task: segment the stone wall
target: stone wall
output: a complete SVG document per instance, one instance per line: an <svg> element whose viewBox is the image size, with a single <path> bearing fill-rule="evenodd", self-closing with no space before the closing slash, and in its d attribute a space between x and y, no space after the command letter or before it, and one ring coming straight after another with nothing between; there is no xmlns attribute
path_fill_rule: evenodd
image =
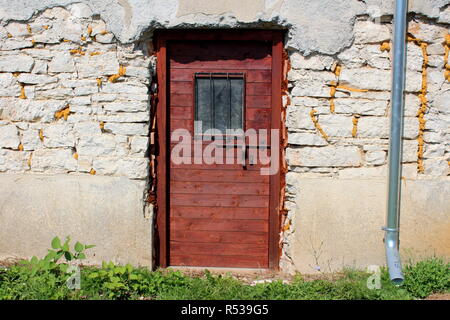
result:
<svg viewBox="0 0 450 320"><path fill-rule="evenodd" d="M47 247L50 237L71 235L78 240L97 244L95 263L110 257L123 262L128 258L136 263L151 265L151 213L145 205L149 167L148 149L150 113L148 92L154 58L150 56L146 47L133 44L121 45L107 29L105 23L84 4L75 4L65 8L57 7L43 11L25 22L10 22L0 27L0 172L2 183L0 214L0 255L30 256ZM18 226L20 221L23 227L14 232L30 231L36 241L30 248L26 236L22 241L15 241L15 250L6 239L12 236L10 225ZM23 184L10 179L11 174L30 183L23 192ZM116 228L102 229L116 221ZM41 224L25 225L40 218ZM62 197L58 206L56 194ZM79 204L79 211L74 209L74 204ZM136 238L141 239L141 245L136 244ZM41 210L30 210L35 205ZM114 184L118 190L110 190ZM35 199L38 193L43 199ZM62 220L61 215L71 218ZM66 182L60 178L67 176ZM83 218L88 213L90 218Z"/></svg>
<svg viewBox="0 0 450 320"><path fill-rule="evenodd" d="M285 271L313 272L338 269L348 265L361 267L384 263L381 226L384 220L390 104L390 47L392 8L387 2L376 0L326 0L315 2L304 0L256 1L250 6L241 6L239 1L234 1L194 6L192 0L148 1L110 1L32 0L14 7L6 0L0 0L0 121L0 258L13 254L22 257L44 252L52 236L70 234L78 240L99 245L91 262L96 263L105 260L151 265L152 212L145 202L149 179L149 89L155 61L150 48L146 47L155 28L286 28L286 46L292 68L288 75L289 92L286 124L288 131L286 198L287 217L284 221L282 267ZM418 248L429 253L450 256L448 235L442 231L450 228L449 196L450 86L445 66L446 38L450 22L449 0L411 0L408 51L402 183L407 201L402 208L402 221L407 221L402 237L402 248Z"/></svg>
<svg viewBox="0 0 450 320"><path fill-rule="evenodd" d="M0 166L0 172L61 173L70 173L124 176L134 179L147 179L148 159L145 155L148 143L149 119L148 85L150 80L150 66L152 58L146 56L145 48L137 48L133 45L121 45L116 42L113 35L107 31L104 21L92 17L90 9L83 5L73 5L67 9L59 8L49 9L26 23L12 22L0 28L1 49L0 56L0 140L2 144Z"/></svg>
<svg viewBox="0 0 450 320"><path fill-rule="evenodd" d="M283 265L288 270L295 264L294 269L313 273L316 267L323 270L325 262L333 259L332 270L355 264L347 258L354 251L370 251L375 249L369 243L374 242L376 250L383 252L381 227L384 223L385 207L380 205L386 199L387 161L389 129L391 70L390 39L393 25L388 21L379 24L364 17L355 21L354 30L355 38L352 45L334 56L316 54L306 58L294 50L290 55L292 68L289 74L291 101L287 109L288 145L286 156L289 168L286 179L287 201L285 205L289 211L284 235ZM448 25L416 18L410 21L408 46L403 145L403 165L402 176L405 186L410 183L420 194L430 194L430 181L442 182L440 192L449 196L450 134L450 85L448 75L448 58L445 53L449 44ZM450 228L450 214L448 203L436 200L440 195L431 195L424 200L430 211L444 215L440 221L446 228ZM424 224L424 217L410 204L402 207L402 217L419 224ZM358 268L371 263L383 264L382 255L369 255L369 259L355 257ZM311 249L318 245L323 239L329 251L321 256L320 262L314 261ZM429 239L423 243L424 237L414 239L414 235L406 231L408 235L404 242L408 242L412 248L430 245ZM360 244L356 250L350 233L361 235L361 228L365 230L368 241ZM324 216L333 215L329 210L334 206L336 216L347 225L337 224L329 225ZM450 240L441 233L437 238L448 246ZM367 196L368 189L375 188L378 198ZM315 239L315 244L307 248L308 235ZM374 207L379 225L373 225ZM352 183L361 186L361 190L352 188ZM367 202L361 211L360 201ZM405 191L404 197L415 197ZM440 252L449 256L448 249ZM311 198L312 193L319 196ZM345 220L344 210L348 216Z"/></svg>

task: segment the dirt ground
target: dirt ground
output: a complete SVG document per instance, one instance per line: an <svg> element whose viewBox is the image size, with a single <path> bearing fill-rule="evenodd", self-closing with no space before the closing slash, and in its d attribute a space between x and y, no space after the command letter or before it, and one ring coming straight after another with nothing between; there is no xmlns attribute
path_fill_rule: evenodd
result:
<svg viewBox="0 0 450 320"><path fill-rule="evenodd" d="M437 294L433 294L426 298L424 299L427 300L450 300L450 293L435 293Z"/></svg>

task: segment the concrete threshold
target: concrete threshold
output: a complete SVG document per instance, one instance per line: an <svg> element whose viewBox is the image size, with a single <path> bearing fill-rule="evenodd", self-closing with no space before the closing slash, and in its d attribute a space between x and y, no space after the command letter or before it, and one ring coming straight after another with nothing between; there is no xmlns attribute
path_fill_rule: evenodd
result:
<svg viewBox="0 0 450 320"><path fill-rule="evenodd" d="M276 273L276 271L270 269L262 268L238 268L216 267L204 267L182 266L170 266L166 268L172 270L177 270L189 272L202 272L206 270L210 271L211 273L215 273L220 274L229 273L243 275L258 275L256 274L264 275L268 275Z"/></svg>

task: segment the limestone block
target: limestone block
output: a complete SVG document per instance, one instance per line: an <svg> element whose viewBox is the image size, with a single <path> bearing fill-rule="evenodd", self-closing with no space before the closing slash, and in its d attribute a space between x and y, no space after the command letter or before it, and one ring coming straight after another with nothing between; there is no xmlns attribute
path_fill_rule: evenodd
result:
<svg viewBox="0 0 450 320"><path fill-rule="evenodd" d="M80 136L79 141L77 145L77 151L79 155L93 156L104 155L110 155L114 153L116 145L115 138L111 135L106 134L102 134L92 135L87 133Z"/></svg>
<svg viewBox="0 0 450 320"><path fill-rule="evenodd" d="M46 75L41 75L25 73L21 73L17 78L19 82L26 84L43 84L54 83L58 81L59 80L55 77L50 76Z"/></svg>
<svg viewBox="0 0 450 320"><path fill-rule="evenodd" d="M30 49L25 49L21 51L27 54L36 59L40 59L49 61L52 59L53 55L51 50L40 48L28 48Z"/></svg>
<svg viewBox="0 0 450 320"><path fill-rule="evenodd" d="M92 95L92 102L111 102L116 100L118 95L114 94L96 93Z"/></svg>
<svg viewBox="0 0 450 320"><path fill-rule="evenodd" d="M98 55L92 56L87 54L83 57L77 61L77 69L80 77L86 78L93 77L106 76L118 73L119 67L119 63L115 52L109 52Z"/></svg>
<svg viewBox="0 0 450 320"><path fill-rule="evenodd" d="M326 140L321 136L319 134L311 133L304 133L294 132L288 134L288 143L293 145L310 146L323 146L328 144Z"/></svg>
<svg viewBox="0 0 450 320"><path fill-rule="evenodd" d="M33 47L33 44L31 40L19 40L9 39L5 41L2 41L0 44L0 49L3 50L16 50L20 49Z"/></svg>
<svg viewBox="0 0 450 320"><path fill-rule="evenodd" d="M43 129L44 141L44 146L51 148L60 147L75 147L75 136L71 127L66 123L61 124L54 124L47 126Z"/></svg>
<svg viewBox="0 0 450 320"><path fill-rule="evenodd" d="M55 89L45 90L40 90L36 93L40 100L41 99L62 99L67 100L71 98L74 94L73 90L69 88L53 88Z"/></svg>
<svg viewBox="0 0 450 320"><path fill-rule="evenodd" d="M149 138L147 137L142 137L139 136L135 137L131 137L130 140L130 148L131 152L137 154L144 153L147 151L149 142Z"/></svg>
<svg viewBox="0 0 450 320"><path fill-rule="evenodd" d="M79 136L86 135L99 135L101 134L101 130L98 122L90 121L88 122L80 122L74 123L74 130Z"/></svg>
<svg viewBox="0 0 450 320"><path fill-rule="evenodd" d="M444 156L446 149L446 148L444 145L440 144L425 144L424 147L424 154L423 154L425 158L441 158Z"/></svg>
<svg viewBox="0 0 450 320"><path fill-rule="evenodd" d="M316 70L320 71L321 70L331 70L334 60L332 57L318 55L305 57L297 52L295 52L290 55L291 68L296 69L303 69Z"/></svg>
<svg viewBox="0 0 450 320"><path fill-rule="evenodd" d="M93 159L94 158L90 156L78 155L77 164L77 171L80 172L90 172L92 168Z"/></svg>
<svg viewBox="0 0 450 320"><path fill-rule="evenodd" d="M6 26L7 33L8 32L14 37L21 37L30 35L27 28L27 24L24 23L12 22Z"/></svg>
<svg viewBox="0 0 450 320"><path fill-rule="evenodd" d="M386 25L382 24L375 23L371 21L356 21L354 27L355 38L354 43L358 44L361 43L378 43L389 40L391 37L391 33L389 29Z"/></svg>
<svg viewBox="0 0 450 320"><path fill-rule="evenodd" d="M286 121L286 125L289 130L315 129L314 124L311 119L309 114L311 110L310 108L302 107L291 106L287 108Z"/></svg>
<svg viewBox="0 0 450 320"><path fill-rule="evenodd" d="M130 113L120 112L120 113L109 115L98 115L98 117L97 117L99 121L103 121L107 123L113 122L116 123L136 123L141 122L148 123L150 120L150 113L148 112L140 112Z"/></svg>
<svg viewBox="0 0 450 320"><path fill-rule="evenodd" d="M417 158L418 144L417 140L404 140L402 143L402 162L417 162Z"/></svg>
<svg viewBox="0 0 450 320"><path fill-rule="evenodd" d="M84 106L92 104L91 103L91 96L77 96L79 97L75 97L71 99L70 100L69 102L72 108L73 105L80 105Z"/></svg>
<svg viewBox="0 0 450 320"><path fill-rule="evenodd" d="M77 71L76 70L73 57L71 56L69 52L57 52L49 64L48 72L52 73L73 72Z"/></svg>
<svg viewBox="0 0 450 320"><path fill-rule="evenodd" d="M149 104L144 102L134 101L128 101L124 102L119 102L107 103L103 104L103 106L104 110L112 112L144 112L149 110Z"/></svg>
<svg viewBox="0 0 450 320"><path fill-rule="evenodd" d="M33 121L48 122L53 121L55 112L64 108L68 104L64 101L52 100L40 100L18 99L4 98L6 99L0 99L0 110L3 109L2 117L14 121Z"/></svg>
<svg viewBox="0 0 450 320"><path fill-rule="evenodd" d="M121 158L118 162L118 167L117 174L126 176L132 179L144 179L148 176L149 162L148 158L134 158L129 157L125 158Z"/></svg>
<svg viewBox="0 0 450 320"><path fill-rule="evenodd" d="M410 70L421 72L422 70L423 60L422 49L418 46L412 42L408 42L407 47L407 68Z"/></svg>
<svg viewBox="0 0 450 320"><path fill-rule="evenodd" d="M299 96L322 97L330 97L330 87L326 85L333 81L335 82L337 81L336 77L333 73L329 72L308 71L296 72L295 71L288 74L293 78L290 80L296 81L295 85L291 92L292 96Z"/></svg>
<svg viewBox="0 0 450 320"><path fill-rule="evenodd" d="M352 114L367 115L381 116L385 115L387 107L388 102L382 100L360 99L345 98L343 99L334 99L335 108L335 112L338 113Z"/></svg>
<svg viewBox="0 0 450 320"><path fill-rule="evenodd" d="M29 169L28 160L30 156L30 152L20 151L15 151L3 149L0 149L0 172L19 172L24 171Z"/></svg>
<svg viewBox="0 0 450 320"><path fill-rule="evenodd" d="M59 173L63 173L72 171L76 171L77 167L77 161L74 159L72 151L69 149L36 149L33 153L31 164L31 170L37 172Z"/></svg>
<svg viewBox="0 0 450 320"><path fill-rule="evenodd" d="M33 68L32 71L33 74L47 74L48 68L48 64L45 62L41 60L36 60Z"/></svg>
<svg viewBox="0 0 450 320"><path fill-rule="evenodd" d="M37 128L29 128L29 129L22 132L22 137L21 139L24 150L29 151L35 150L42 146L42 143L39 136L39 129Z"/></svg>
<svg viewBox="0 0 450 320"><path fill-rule="evenodd" d="M29 56L22 54L18 54L15 55L0 56L0 72L29 72L32 70L34 63L34 59Z"/></svg>
<svg viewBox="0 0 450 320"><path fill-rule="evenodd" d="M69 79L71 80L62 80L62 86L67 88L86 87L98 87L97 82L95 79L87 79L75 80Z"/></svg>
<svg viewBox="0 0 450 320"><path fill-rule="evenodd" d="M430 107L434 109L437 109L439 112L447 115L450 114L450 90L446 90L446 91L439 92L433 99L430 103Z"/></svg>
<svg viewBox="0 0 450 320"><path fill-rule="evenodd" d="M447 7L445 10L441 11L439 17L437 21L440 23L450 24L450 7Z"/></svg>
<svg viewBox="0 0 450 320"><path fill-rule="evenodd" d="M333 114L335 115L319 115L319 123L326 134L330 137L352 137L352 132L353 126L352 117L341 115Z"/></svg>
<svg viewBox="0 0 450 320"><path fill-rule="evenodd" d="M114 134L118 134L134 136L134 135L147 136L149 133L149 128L147 124L141 123L106 123L104 128L105 130L113 133Z"/></svg>
<svg viewBox="0 0 450 320"><path fill-rule="evenodd" d="M94 93L97 93L99 89L98 88L97 86L91 86L87 87L76 87L74 90L74 94L77 96L86 96L90 95Z"/></svg>
<svg viewBox="0 0 450 320"><path fill-rule="evenodd" d="M96 170L97 174L106 175L114 175L118 169L120 158L116 157L96 157L93 161L92 167Z"/></svg>
<svg viewBox="0 0 450 320"><path fill-rule="evenodd" d="M107 83L103 84L101 92L104 93L118 93L116 94L122 93L126 94L143 95L147 95L148 91L148 87L146 85L139 83L124 83L122 82L112 83ZM129 100L133 100L135 99L131 99Z"/></svg>
<svg viewBox="0 0 450 320"><path fill-rule="evenodd" d="M389 119L386 117L361 117L358 122L358 132L357 130L358 137L365 138L388 138L389 134Z"/></svg>
<svg viewBox="0 0 450 320"><path fill-rule="evenodd" d="M365 61L367 61L367 65L375 68L388 70L391 69L391 64L389 56L389 53L385 51L380 51L380 46L381 45L378 44L374 45L368 45L364 47L361 51L361 53L363 56Z"/></svg>
<svg viewBox="0 0 450 320"><path fill-rule="evenodd" d="M150 78L150 69L147 67L138 67L128 66L126 69L126 75L130 77L135 77L142 80L149 80Z"/></svg>
<svg viewBox="0 0 450 320"><path fill-rule="evenodd" d="M362 89L387 91L390 90L391 84L391 70L383 70L371 68L345 69L345 68L341 71L340 80L341 84L346 84L352 87ZM422 78L421 73L409 70L406 73L406 81L405 90L409 92L419 92L421 88Z"/></svg>
<svg viewBox="0 0 450 320"><path fill-rule="evenodd" d="M0 87L4 87L2 88L8 87L16 83L15 77L10 73L0 73Z"/></svg>
<svg viewBox="0 0 450 320"><path fill-rule="evenodd" d="M359 166L361 163L361 155L357 146L327 146L319 148L313 147L307 147L299 149L288 149L286 153L288 164L292 166L319 167L350 167Z"/></svg>
<svg viewBox="0 0 450 320"><path fill-rule="evenodd" d="M354 45L339 53L337 57L339 59L346 69L363 67L366 62L363 52L363 47L360 46L362 45Z"/></svg>
<svg viewBox="0 0 450 320"><path fill-rule="evenodd" d="M6 148L17 149L20 143L19 135L18 134L18 130L16 126L12 124L8 124L10 125L0 125L0 148Z"/></svg>
<svg viewBox="0 0 450 320"><path fill-rule="evenodd" d="M445 133L443 132L435 132L425 131L423 137L425 142L430 143L443 143L447 141L445 137Z"/></svg>
<svg viewBox="0 0 450 320"><path fill-rule="evenodd" d="M365 155L365 159L367 163L367 164L374 165L381 165L385 163L386 157L386 152L384 151L367 151Z"/></svg>
<svg viewBox="0 0 450 320"><path fill-rule="evenodd" d="M449 168L450 168L447 162L447 161L440 159L428 159L424 160L424 172L426 175L439 176L446 176L450 174Z"/></svg>

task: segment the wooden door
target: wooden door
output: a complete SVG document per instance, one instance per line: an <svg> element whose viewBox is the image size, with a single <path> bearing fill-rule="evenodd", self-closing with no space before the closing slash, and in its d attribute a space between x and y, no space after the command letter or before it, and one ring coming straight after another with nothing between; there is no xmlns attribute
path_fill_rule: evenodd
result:
<svg viewBox="0 0 450 320"><path fill-rule="evenodd" d="M270 185L276 180L267 175L262 175L260 170L263 165L259 163L250 164L248 157L249 149L237 147L231 156L224 147L238 144L235 140L223 135L210 137L208 129L222 130L229 129L255 130L277 128L277 124L273 124L273 41L243 40L173 40L166 43L167 97L167 155L166 210L167 214L166 265L178 266L267 268L271 266L270 260L271 242L275 239L271 233L271 210L275 198L270 194L279 187ZM182 163L173 160L174 149L180 140L173 140L173 134L183 128L193 139L182 143L190 145L191 162ZM215 162L205 154L205 148L218 140L224 148L221 162ZM203 128L195 128L194 121L202 121ZM201 153L194 151L196 142L200 147Z"/></svg>

